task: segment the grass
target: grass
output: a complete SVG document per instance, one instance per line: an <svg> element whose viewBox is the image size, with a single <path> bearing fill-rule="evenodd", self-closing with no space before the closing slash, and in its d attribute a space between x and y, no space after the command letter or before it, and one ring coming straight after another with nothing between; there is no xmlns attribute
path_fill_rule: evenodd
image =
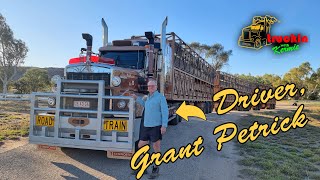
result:
<svg viewBox="0 0 320 180"><path fill-rule="evenodd" d="M320 102L304 102L305 108L303 111L310 120L307 125L303 128L290 129L289 131L285 132L280 131L278 134L274 135L270 134L266 137L261 136L253 142L249 141L243 144L236 143L240 154L242 158L238 162L243 168L240 172L242 177L246 179L320 179ZM237 124L240 129L248 128L252 125L254 121L258 121L259 124L272 123L275 116L279 116L282 119L287 116L292 117L297 108L290 110L258 111L252 111L248 116L241 119ZM291 105L291 101L277 103L278 107L285 105ZM298 105L303 102L298 101Z"/></svg>
<svg viewBox="0 0 320 180"><path fill-rule="evenodd" d="M26 113L30 113L30 103L27 101L0 101L0 113L3 112L13 112Z"/></svg>
<svg viewBox="0 0 320 180"><path fill-rule="evenodd" d="M30 115L29 106L28 102L6 101L0 101L0 142L4 140L15 140L28 135L29 131L29 123Z"/></svg>

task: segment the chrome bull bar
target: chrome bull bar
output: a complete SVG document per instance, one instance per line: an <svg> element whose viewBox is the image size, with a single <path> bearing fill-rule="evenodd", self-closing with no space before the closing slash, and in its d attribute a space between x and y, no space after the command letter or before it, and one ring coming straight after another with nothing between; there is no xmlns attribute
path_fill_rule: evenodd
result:
<svg viewBox="0 0 320 180"><path fill-rule="evenodd" d="M57 91L54 93L32 93L31 96L30 125L29 142L35 144L41 144L53 146L98 150L111 151L133 152L136 138L137 128L139 125L135 124L135 102L133 98L128 96L105 96L105 88L104 81L69 80L62 80L57 83ZM66 98L89 99L93 99L97 100L97 106L95 110L89 109L91 110L72 108L66 108L64 103ZM98 90L96 94L73 94L65 93L62 91L65 84L76 84L87 85ZM104 103L109 100L127 100L128 111L121 111L105 110ZM126 131L114 130L107 130L105 124L107 120L117 122L121 122ZM42 97L52 97L56 99L55 107L49 107L38 103L38 99ZM75 114L88 115L86 116L75 116ZM112 118L109 117L111 114Z"/></svg>

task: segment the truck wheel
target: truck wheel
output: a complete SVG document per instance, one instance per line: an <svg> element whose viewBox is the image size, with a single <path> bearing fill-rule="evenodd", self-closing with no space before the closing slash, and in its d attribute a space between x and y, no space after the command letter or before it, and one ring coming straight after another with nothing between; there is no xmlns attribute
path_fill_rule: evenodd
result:
<svg viewBox="0 0 320 180"><path fill-rule="evenodd" d="M179 118L182 118L180 116L176 115L176 117L167 123L170 125L177 125L179 122Z"/></svg>
<svg viewBox="0 0 320 180"><path fill-rule="evenodd" d="M205 102L204 113L207 114L209 113L209 103L207 102Z"/></svg>
<svg viewBox="0 0 320 180"><path fill-rule="evenodd" d="M139 149L138 145L139 141L138 139L136 142L135 140L135 152Z"/></svg>
<svg viewBox="0 0 320 180"><path fill-rule="evenodd" d="M254 47L257 49L261 48L262 44L260 38L257 38L254 43Z"/></svg>
<svg viewBox="0 0 320 180"><path fill-rule="evenodd" d="M209 112L207 113L212 113L213 109L213 103L211 101L209 104Z"/></svg>

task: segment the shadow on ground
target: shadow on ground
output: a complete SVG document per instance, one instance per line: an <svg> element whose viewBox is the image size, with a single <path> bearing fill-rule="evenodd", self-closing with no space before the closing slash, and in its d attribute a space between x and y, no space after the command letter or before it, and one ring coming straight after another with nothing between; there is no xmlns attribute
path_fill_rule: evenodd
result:
<svg viewBox="0 0 320 180"><path fill-rule="evenodd" d="M99 179L95 177L78 168L73 165L64 163L53 162L51 163L58 167L75 176L75 177L68 176L64 175L60 175L64 178L68 180L81 179L85 179L83 180L90 179L97 179L95 180Z"/></svg>
<svg viewBox="0 0 320 180"><path fill-rule="evenodd" d="M130 160L113 159L107 158L106 151L90 150L81 149L67 148L61 148L61 151L73 159L87 166L108 176L110 176L116 179L129 179L131 175L133 179L135 178L131 174L130 161ZM79 172L78 168L71 165L67 166L57 166L59 167L82 179L82 178L87 179L96 179L96 178L92 176L81 170Z"/></svg>

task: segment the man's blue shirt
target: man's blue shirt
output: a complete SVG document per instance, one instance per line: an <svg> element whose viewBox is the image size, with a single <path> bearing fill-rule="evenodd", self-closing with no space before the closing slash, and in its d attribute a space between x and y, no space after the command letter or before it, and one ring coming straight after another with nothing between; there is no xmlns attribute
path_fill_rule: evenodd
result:
<svg viewBox="0 0 320 180"><path fill-rule="evenodd" d="M161 94L157 91L155 91L151 96L149 95L145 101L140 97L137 98L137 102L142 105L145 109L144 110L144 126L147 127L153 127L158 126L167 127L168 123L168 117L169 113L166 98Z"/></svg>

